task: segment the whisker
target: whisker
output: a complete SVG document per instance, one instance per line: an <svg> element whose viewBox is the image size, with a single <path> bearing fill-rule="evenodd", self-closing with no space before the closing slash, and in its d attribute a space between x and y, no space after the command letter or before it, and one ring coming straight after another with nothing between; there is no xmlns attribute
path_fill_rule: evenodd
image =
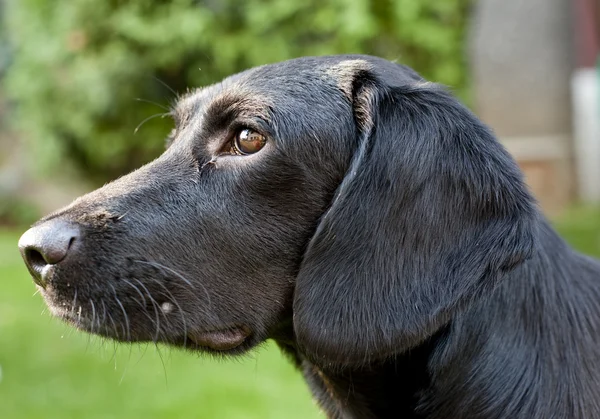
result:
<svg viewBox="0 0 600 419"><path fill-rule="evenodd" d="M32 295L32 297L35 296L40 293L40 289L38 288L37 288Z"/></svg>
<svg viewBox="0 0 600 419"><path fill-rule="evenodd" d="M95 306L92 300L88 300L91 306L92 310L92 318L90 328L90 334L87 334L88 337L85 350L86 354L88 352L91 341L91 334L94 333L95 319Z"/></svg>
<svg viewBox="0 0 600 419"><path fill-rule="evenodd" d="M139 98L135 98L136 101L142 102L154 105L166 111L170 112L170 109L167 107L156 102L151 101L146 99Z"/></svg>
<svg viewBox="0 0 600 419"><path fill-rule="evenodd" d="M155 347L161 361L162 367L163 365L163 369L165 380L165 385L168 386L167 372L163 357L159 347L155 342Z"/></svg>
<svg viewBox="0 0 600 419"><path fill-rule="evenodd" d="M147 264L153 266L157 268L164 269L172 273L177 276L193 289L194 287L191 282L178 272L173 269L166 266L158 262L148 261L138 260L134 260L134 262L137 262L143 264Z"/></svg>
<svg viewBox="0 0 600 419"><path fill-rule="evenodd" d="M154 342L157 342L160 335L160 318L159 313L158 304L152 296L147 288L142 282L137 279L134 279L145 291L149 298L152 303L153 308L155 313L155 318L156 332L154 338Z"/></svg>
<svg viewBox="0 0 600 419"><path fill-rule="evenodd" d="M137 260L134 260L134 262L145 264L161 269L163 269L169 272L174 275L181 280L190 287L190 291L194 291L195 289L194 285L186 278L182 274L171 268L162 264L157 262ZM203 290L207 298L208 308L212 306L210 295L208 291L204 285L200 283L198 283Z"/></svg>
<svg viewBox="0 0 600 419"><path fill-rule="evenodd" d="M92 300L90 299L89 301L91 305L92 311L92 317L91 328L91 332L94 333L96 316L96 311L95 306Z"/></svg>
<svg viewBox="0 0 600 419"><path fill-rule="evenodd" d="M120 386L122 383L128 370L131 361L132 349L133 345L131 344L129 344L129 356L126 364L125 365L124 369L118 384Z"/></svg>
<svg viewBox="0 0 600 419"><path fill-rule="evenodd" d="M112 290L115 297L115 300L120 307L124 315L125 326L124 331L125 338L129 341L131 340L130 329L130 323L129 318L125 309L122 303L118 297L116 290L112 284L109 284Z"/></svg>
<svg viewBox="0 0 600 419"><path fill-rule="evenodd" d="M70 312L72 317L73 315L75 310L77 299L77 289L75 289L74 294L74 298L72 304L71 310Z"/></svg>
<svg viewBox="0 0 600 419"><path fill-rule="evenodd" d="M116 218L117 221L119 221L123 219L131 210L127 210L126 212Z"/></svg>
<svg viewBox="0 0 600 419"><path fill-rule="evenodd" d="M176 306L180 314L182 320L184 332L184 341L183 343L184 349L187 345L187 334L188 336L187 328L187 324L185 318L184 312L179 304L176 299L170 291L163 283L158 280L154 278L152 278L154 282L161 286L166 292L170 298L170 299Z"/></svg>
<svg viewBox="0 0 600 419"><path fill-rule="evenodd" d="M118 337L119 336L117 327L116 323L108 310L106 312L111 323L112 323L113 327L113 332L116 337ZM113 355L114 360L115 364L115 370L116 368L116 355L117 349L116 342L113 341L114 352Z"/></svg>
<svg viewBox="0 0 600 419"><path fill-rule="evenodd" d="M160 117L164 117L168 115L170 115L170 111L169 113L160 113L152 115L146 118L142 121L138 125L134 130L133 134L135 135L141 126L148 121L155 118Z"/></svg>
<svg viewBox="0 0 600 419"><path fill-rule="evenodd" d="M105 330L106 328L107 310L103 299L100 299L100 300L102 307L103 314L102 315L102 324L104 327Z"/></svg>
<svg viewBox="0 0 600 419"><path fill-rule="evenodd" d="M159 77L153 76L153 78L163 85L165 87L176 97L178 96L177 92L166 83L158 78Z"/></svg>
<svg viewBox="0 0 600 419"><path fill-rule="evenodd" d="M128 316L126 310L118 297L114 297L117 303L120 307L124 315L125 324L126 334L127 341L131 341L131 333L129 317Z"/></svg>
<svg viewBox="0 0 600 419"><path fill-rule="evenodd" d="M68 327L68 329L66 333L67 333L67 337L72 337L76 330L76 329L72 327Z"/></svg>
<svg viewBox="0 0 600 419"><path fill-rule="evenodd" d="M147 306L147 302L145 297L144 295L136 285L129 281L125 278L122 278L122 281L129 285L139 294L142 299L143 303L142 307L144 308Z"/></svg>
<svg viewBox="0 0 600 419"><path fill-rule="evenodd" d="M117 343L113 341L113 354L111 358L111 359L114 363L114 370L116 371L118 367L117 364L117 354L118 348Z"/></svg>
<svg viewBox="0 0 600 419"><path fill-rule="evenodd" d="M108 310L107 309L107 314L108 318L110 321L113 327L113 333L116 335L114 336L118 336L118 332L117 328L116 323Z"/></svg>
<svg viewBox="0 0 600 419"><path fill-rule="evenodd" d="M142 302L135 298L133 299L142 309L143 314L149 319L154 326L156 326L156 322L154 318L148 313L147 306L147 302L145 297L136 285L124 278L122 278L122 281L129 285L136 290L136 291L141 297L143 301L144 302Z"/></svg>
<svg viewBox="0 0 600 419"><path fill-rule="evenodd" d="M139 357L135 365L138 365L141 360L145 355L147 352L148 346L149 348L149 343L147 342L144 346L144 348L142 352L141 352Z"/></svg>

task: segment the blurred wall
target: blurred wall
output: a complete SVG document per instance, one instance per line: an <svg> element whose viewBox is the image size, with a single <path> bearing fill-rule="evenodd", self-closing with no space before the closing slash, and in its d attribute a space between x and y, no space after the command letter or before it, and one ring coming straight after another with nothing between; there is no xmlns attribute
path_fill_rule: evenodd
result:
<svg viewBox="0 0 600 419"><path fill-rule="evenodd" d="M517 159L525 173L529 184L546 213L557 213L574 198L574 179L573 175L570 79L573 67L571 12L569 0L478 0L471 25L470 38L470 49L475 109L479 116L494 129L500 139Z"/></svg>

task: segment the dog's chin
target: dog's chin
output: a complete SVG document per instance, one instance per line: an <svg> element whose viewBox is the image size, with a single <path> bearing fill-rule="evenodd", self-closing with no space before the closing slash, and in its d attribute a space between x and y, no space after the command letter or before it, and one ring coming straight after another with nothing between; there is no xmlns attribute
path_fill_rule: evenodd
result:
<svg viewBox="0 0 600 419"><path fill-rule="evenodd" d="M198 328L190 327L180 331L156 330L154 325L150 325L146 328L139 330L134 327L112 323L108 324L100 321L99 313L90 317L81 311L81 307L76 308L70 304L60 301L54 297L46 290L41 291L51 314L55 317L84 332L121 342L138 343L145 343L149 342L160 343L189 350L220 354L235 355L244 353L256 346L261 341L252 332L251 328L245 325L228 325L216 328Z"/></svg>

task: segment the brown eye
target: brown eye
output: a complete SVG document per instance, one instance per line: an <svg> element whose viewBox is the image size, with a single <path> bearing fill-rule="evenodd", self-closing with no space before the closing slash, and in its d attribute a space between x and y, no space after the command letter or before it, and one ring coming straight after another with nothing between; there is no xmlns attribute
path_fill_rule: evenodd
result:
<svg viewBox="0 0 600 419"><path fill-rule="evenodd" d="M266 142L266 137L259 133L250 129L243 129L236 134L233 144L234 152L238 154L246 155L255 153L261 150L265 146Z"/></svg>

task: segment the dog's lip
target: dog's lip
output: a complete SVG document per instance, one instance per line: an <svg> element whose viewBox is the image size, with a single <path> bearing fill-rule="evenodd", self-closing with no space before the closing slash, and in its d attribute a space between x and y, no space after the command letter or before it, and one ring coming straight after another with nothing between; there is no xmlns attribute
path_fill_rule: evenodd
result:
<svg viewBox="0 0 600 419"><path fill-rule="evenodd" d="M246 341L251 333L248 327L242 326L234 326L226 328L207 331L188 331L187 338L196 345L218 351L226 351L236 348Z"/></svg>
<svg viewBox="0 0 600 419"><path fill-rule="evenodd" d="M244 325L229 325L218 328L202 329L192 329L187 331L184 336L178 339L166 338L165 343L173 343L177 342L186 346L185 342L192 343L198 349L205 348L217 351L227 351L235 349L245 343L252 333L250 328ZM54 296L52 287L43 288L38 286L39 291L46 301L52 315L61 319L71 324L79 329L97 334L102 334L119 340L123 340L124 336L114 336L110 333L106 334L111 329L102 329L99 324L93 331L90 328L92 324L87 317L81 315L81 307L78 309L66 301L57 301ZM133 339L129 337L126 339L131 342L137 341L140 342L151 339L151 336L139 336Z"/></svg>

